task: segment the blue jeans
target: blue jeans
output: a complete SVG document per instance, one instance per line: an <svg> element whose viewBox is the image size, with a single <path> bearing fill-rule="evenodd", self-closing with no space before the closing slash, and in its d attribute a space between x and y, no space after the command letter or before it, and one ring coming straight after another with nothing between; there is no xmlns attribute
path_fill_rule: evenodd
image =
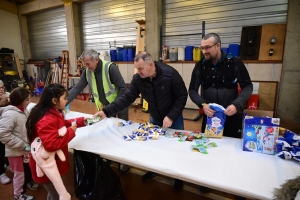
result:
<svg viewBox="0 0 300 200"><path fill-rule="evenodd" d="M169 128L175 129L184 130L184 125L183 116L181 113L177 119L173 121L172 126ZM161 126L162 128L163 122L164 121L161 121L155 120L150 114L150 123L154 124L155 125Z"/></svg>

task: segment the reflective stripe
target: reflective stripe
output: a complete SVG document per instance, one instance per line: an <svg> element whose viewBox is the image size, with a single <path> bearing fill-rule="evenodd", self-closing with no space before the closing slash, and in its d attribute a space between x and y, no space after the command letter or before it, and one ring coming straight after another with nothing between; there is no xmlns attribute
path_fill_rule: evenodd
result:
<svg viewBox="0 0 300 200"><path fill-rule="evenodd" d="M107 97L112 94L116 92L116 90L113 86L110 81L108 81L109 91L104 95ZM107 62L105 65L105 75L107 80L111 80L109 78L109 66L111 63L112 62Z"/></svg>
<svg viewBox="0 0 300 200"><path fill-rule="evenodd" d="M114 101L117 96L118 90L119 89L116 89L114 84L111 83L109 76L109 68L112 63L113 62L110 62L102 61L102 67L101 71L102 77L102 82L105 96L106 100L110 103ZM93 93L96 106L98 106L97 107L99 111L103 103L101 103L99 98L100 96L98 93L97 83L96 82L95 73L90 71L87 68L86 70L86 78L91 89Z"/></svg>

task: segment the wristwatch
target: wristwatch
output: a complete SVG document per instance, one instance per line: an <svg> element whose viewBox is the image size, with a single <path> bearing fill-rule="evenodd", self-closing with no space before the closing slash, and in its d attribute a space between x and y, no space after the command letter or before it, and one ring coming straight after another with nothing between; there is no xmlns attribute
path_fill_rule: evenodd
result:
<svg viewBox="0 0 300 200"><path fill-rule="evenodd" d="M201 103L202 107L207 103L202 103L202 105Z"/></svg>

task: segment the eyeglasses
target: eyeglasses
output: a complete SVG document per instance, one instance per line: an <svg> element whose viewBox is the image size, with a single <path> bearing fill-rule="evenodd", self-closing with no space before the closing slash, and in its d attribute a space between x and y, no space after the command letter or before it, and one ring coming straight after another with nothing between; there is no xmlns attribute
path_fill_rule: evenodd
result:
<svg viewBox="0 0 300 200"><path fill-rule="evenodd" d="M212 47L218 44L219 43L216 43L210 46L208 46L202 47L200 45L200 48L202 51L205 50L207 51L208 50Z"/></svg>

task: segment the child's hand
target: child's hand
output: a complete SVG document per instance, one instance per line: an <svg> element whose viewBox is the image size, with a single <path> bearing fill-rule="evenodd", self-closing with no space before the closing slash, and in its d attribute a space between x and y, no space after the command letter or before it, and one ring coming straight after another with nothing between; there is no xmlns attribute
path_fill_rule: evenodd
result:
<svg viewBox="0 0 300 200"><path fill-rule="evenodd" d="M71 127L74 131L75 133L77 129L77 124L73 125Z"/></svg>
<svg viewBox="0 0 300 200"><path fill-rule="evenodd" d="M26 144L24 150L26 151L30 151L31 149L30 150L30 145L28 144Z"/></svg>

